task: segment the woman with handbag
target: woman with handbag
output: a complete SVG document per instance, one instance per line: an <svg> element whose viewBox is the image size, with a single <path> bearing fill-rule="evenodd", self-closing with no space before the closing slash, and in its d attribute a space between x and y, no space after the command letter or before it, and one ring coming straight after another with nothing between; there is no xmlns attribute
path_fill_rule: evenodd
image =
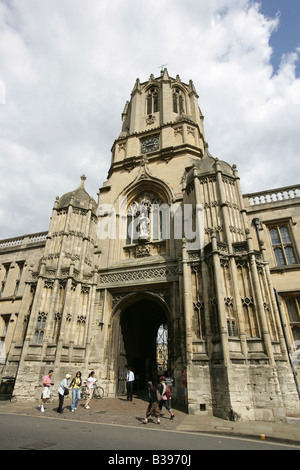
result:
<svg viewBox="0 0 300 470"><path fill-rule="evenodd" d="M175 416L169 404L167 389L170 393L170 389L169 391L166 384L166 378L163 376L161 376L160 379L159 391L161 395L162 398L158 405L160 412L162 411L162 406L164 406L170 414L171 416L170 418L171 420L175 418Z"/></svg>
<svg viewBox="0 0 300 470"><path fill-rule="evenodd" d="M63 413L63 409L64 397L69 394L68 380L72 377L71 376L70 374L66 374L66 376L62 381L58 389L59 401L59 406L56 412Z"/></svg>
<svg viewBox="0 0 300 470"><path fill-rule="evenodd" d="M81 373L82 372L78 371L73 379L71 383L72 391L72 398L71 411L74 412L77 408L78 403L80 399L80 388L82 384Z"/></svg>

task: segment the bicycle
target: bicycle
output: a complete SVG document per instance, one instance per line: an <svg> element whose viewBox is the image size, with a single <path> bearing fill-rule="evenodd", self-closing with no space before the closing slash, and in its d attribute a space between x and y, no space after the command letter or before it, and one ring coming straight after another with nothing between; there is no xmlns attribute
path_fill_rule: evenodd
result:
<svg viewBox="0 0 300 470"><path fill-rule="evenodd" d="M102 399L104 396L104 389L100 386L96 384L95 385L93 391L93 398L100 399ZM82 400L86 400L88 398L89 394L88 387L85 385L84 384L81 388L81 393L80 395Z"/></svg>

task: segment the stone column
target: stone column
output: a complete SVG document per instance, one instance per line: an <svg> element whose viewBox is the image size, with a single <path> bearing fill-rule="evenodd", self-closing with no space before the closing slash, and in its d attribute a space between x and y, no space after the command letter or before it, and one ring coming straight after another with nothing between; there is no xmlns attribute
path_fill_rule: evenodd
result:
<svg viewBox="0 0 300 470"><path fill-rule="evenodd" d="M203 201L201 201L200 190L200 183L198 177L198 170L195 166L194 168L194 187L195 191L196 213L196 237L199 237L199 248L202 252L203 251L204 239L204 222L203 217L204 219L203 210L201 208L201 204L203 207Z"/></svg>
<svg viewBox="0 0 300 470"><path fill-rule="evenodd" d="M185 239L183 240L182 255L183 277L183 295L184 311L185 319L186 351L186 356L187 364L190 364L192 360L192 325L193 311L192 288L191 273L189 264L188 263L188 253L186 248Z"/></svg>
<svg viewBox="0 0 300 470"><path fill-rule="evenodd" d="M287 362L289 360L287 348L285 342L284 335L279 314L273 286L272 284L270 271L265 249L262 241L260 241L261 251L263 257L265 274L265 278L267 286L271 300L272 305L272 309L274 313L275 320L281 349L284 358Z"/></svg>
<svg viewBox="0 0 300 470"><path fill-rule="evenodd" d="M229 253L232 253L232 244L230 231L229 226L230 228L230 220L228 210L228 206L225 197L223 185L222 176L219 160L220 159L215 159L216 161L215 166L216 164L217 178L218 187L220 198L220 203L223 219L223 224L226 240L226 242L228 246Z"/></svg>
<svg viewBox="0 0 300 470"><path fill-rule="evenodd" d="M58 367L60 362L62 350L63 345L65 341L66 318L66 313L69 306L70 301L69 300L71 293L72 284L72 280L74 268L74 264L72 263L71 262L68 279L66 284L65 293L64 306L61 319L60 332L57 343L55 358L55 367Z"/></svg>
<svg viewBox="0 0 300 470"><path fill-rule="evenodd" d="M275 367L275 362L273 352L270 335L264 309L263 299L260 286L255 255L252 245L252 240L250 234L250 232L247 228L246 234L250 259L250 271L253 284L254 295L255 299L255 304L257 309L261 330L262 337L264 344L266 353L268 356L271 365Z"/></svg>
<svg viewBox="0 0 300 470"><path fill-rule="evenodd" d="M90 350L92 333L92 330L94 318L93 312L94 314L95 298L96 294L97 276L97 272L95 272L93 278L93 283L90 287L89 300L89 305L87 313L87 327L85 345L85 360L86 368L88 368L88 362L90 354Z"/></svg>
<svg viewBox="0 0 300 470"><path fill-rule="evenodd" d="M217 302L220 331L222 347L224 363L225 367L230 364L230 360L228 340L227 321L224 301L225 293L224 295L223 282L221 272L221 268L219 258L219 254L217 249L217 245L216 234L214 230L211 236L212 246L212 252L214 273Z"/></svg>

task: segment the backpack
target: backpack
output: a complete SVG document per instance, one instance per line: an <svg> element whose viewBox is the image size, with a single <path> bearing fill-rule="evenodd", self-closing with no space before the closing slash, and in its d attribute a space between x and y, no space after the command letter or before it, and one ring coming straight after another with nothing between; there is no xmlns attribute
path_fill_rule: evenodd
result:
<svg viewBox="0 0 300 470"><path fill-rule="evenodd" d="M166 392L165 394L168 399L171 398L172 395L170 389L168 385L166 383Z"/></svg>
<svg viewBox="0 0 300 470"><path fill-rule="evenodd" d="M159 390L158 389L157 387L156 390L156 397L158 402L160 402L162 400L162 396Z"/></svg>

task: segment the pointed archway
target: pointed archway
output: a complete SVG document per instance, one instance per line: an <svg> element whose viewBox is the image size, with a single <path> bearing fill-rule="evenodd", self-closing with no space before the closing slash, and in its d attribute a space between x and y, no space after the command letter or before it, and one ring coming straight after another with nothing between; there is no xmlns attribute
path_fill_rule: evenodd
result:
<svg viewBox="0 0 300 470"><path fill-rule="evenodd" d="M128 366L134 371L136 379L134 384L135 392L144 391L146 387L147 381L151 380L157 384L159 372L157 357L157 342L158 332L162 324L169 325L169 310L165 302L157 295L149 293L140 293L127 295L118 305L115 310L113 327L115 333L114 338L116 377L117 381L116 386L117 395L124 395L126 388L126 373Z"/></svg>

